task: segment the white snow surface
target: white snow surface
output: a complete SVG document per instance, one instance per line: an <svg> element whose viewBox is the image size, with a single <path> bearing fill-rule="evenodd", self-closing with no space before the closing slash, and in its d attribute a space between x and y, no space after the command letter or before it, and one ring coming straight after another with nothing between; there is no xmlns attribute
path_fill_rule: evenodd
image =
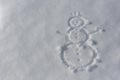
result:
<svg viewBox="0 0 120 80"><path fill-rule="evenodd" d="M0 0L0 80L120 80L120 0ZM68 19L71 15L71 13L77 11L81 13L86 19L91 21L95 27L96 26L102 25L102 26L105 30L105 32L101 34L93 34L92 39L96 40L98 44L94 48L98 48L99 54L101 57L102 62L92 71L88 72L84 71L80 71L76 73L71 72L62 62L59 52L56 48L66 43L65 38L63 35L66 34L66 30L67 30L69 26L68 23ZM94 28L89 28L89 30L90 30ZM58 34L59 32L63 34Z"/></svg>

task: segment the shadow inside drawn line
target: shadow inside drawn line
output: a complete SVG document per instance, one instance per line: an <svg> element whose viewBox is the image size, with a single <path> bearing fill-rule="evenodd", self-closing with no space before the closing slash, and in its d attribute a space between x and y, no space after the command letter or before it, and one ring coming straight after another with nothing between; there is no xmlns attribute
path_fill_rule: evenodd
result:
<svg viewBox="0 0 120 80"><path fill-rule="evenodd" d="M67 50L67 46L69 45L65 45L61 46L60 54L60 58L61 58L63 64L65 64L68 68L69 66L69 65L65 60L64 55L64 51Z"/></svg>
<svg viewBox="0 0 120 80"><path fill-rule="evenodd" d="M94 65L90 66L91 67L87 70L90 72L91 72L99 66L97 65Z"/></svg>

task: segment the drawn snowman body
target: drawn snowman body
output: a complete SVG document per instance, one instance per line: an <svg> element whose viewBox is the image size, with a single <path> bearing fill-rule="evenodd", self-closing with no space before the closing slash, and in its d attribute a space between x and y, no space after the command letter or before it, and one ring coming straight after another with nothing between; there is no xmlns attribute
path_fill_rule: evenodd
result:
<svg viewBox="0 0 120 80"><path fill-rule="evenodd" d="M89 25L90 22L84 18L78 13L80 12L75 12L77 13L74 13L72 17L70 17L68 21L69 29L67 31L67 41L68 39L67 43L62 46L60 50L61 59L63 63L64 64L71 70L74 72L82 71L87 70L93 69L92 68L92 66L96 65L98 59L99 62L100 59L98 55L98 53L97 49L93 48L93 46L92 45L88 45L87 42L90 38L90 33L89 35L88 31L84 28L88 26L86 25ZM94 32L100 31L98 30Z"/></svg>

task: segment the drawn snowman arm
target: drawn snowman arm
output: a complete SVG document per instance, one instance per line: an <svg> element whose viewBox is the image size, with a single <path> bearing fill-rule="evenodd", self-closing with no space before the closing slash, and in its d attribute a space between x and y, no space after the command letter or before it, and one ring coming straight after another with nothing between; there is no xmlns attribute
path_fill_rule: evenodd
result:
<svg viewBox="0 0 120 80"><path fill-rule="evenodd" d="M91 35L91 34L95 34L99 32L104 32L105 31L101 26L97 26L99 27L96 27L96 29L88 33Z"/></svg>

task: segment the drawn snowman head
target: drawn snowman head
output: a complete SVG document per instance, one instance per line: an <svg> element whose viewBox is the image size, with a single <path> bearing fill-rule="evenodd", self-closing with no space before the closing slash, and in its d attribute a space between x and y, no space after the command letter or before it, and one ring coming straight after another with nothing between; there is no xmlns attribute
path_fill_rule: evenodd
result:
<svg viewBox="0 0 120 80"><path fill-rule="evenodd" d="M69 18L68 23L69 27L74 28L78 28L78 27L82 29L84 27L91 22L89 22L89 21L82 16L81 16L80 12L75 12L71 14L73 15Z"/></svg>

